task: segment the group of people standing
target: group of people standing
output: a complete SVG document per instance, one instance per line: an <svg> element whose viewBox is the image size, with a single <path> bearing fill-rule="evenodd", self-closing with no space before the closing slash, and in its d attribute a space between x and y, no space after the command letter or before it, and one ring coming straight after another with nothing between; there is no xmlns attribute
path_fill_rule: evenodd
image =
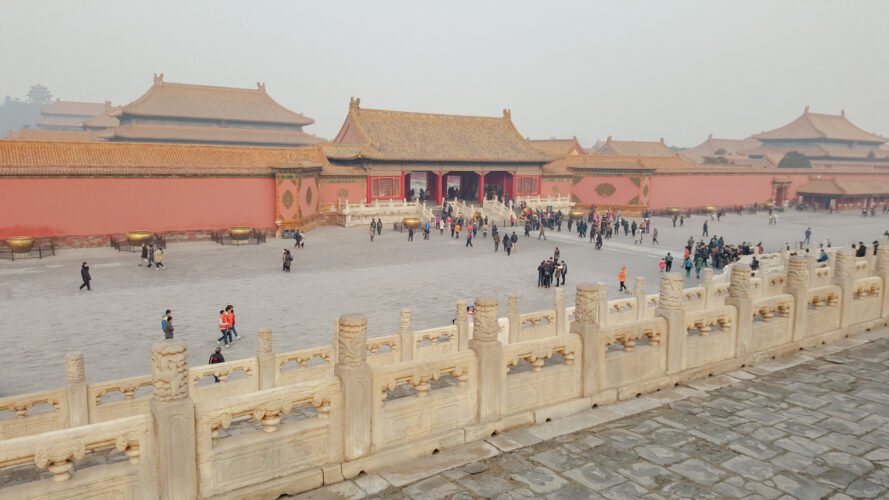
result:
<svg viewBox="0 0 889 500"><path fill-rule="evenodd" d="M559 287L561 279L561 285L564 286L568 268L566 261L560 259L560 252L557 246L554 251L554 255L546 260L542 261L538 267L538 287L550 288L555 278L555 287Z"/></svg>
<svg viewBox="0 0 889 500"><path fill-rule="evenodd" d="M224 343L225 347L230 347L234 340L240 338L235 327L235 317L234 310L232 305L227 305L225 309L219 312L218 324L221 335L217 340L217 347L220 347L220 343Z"/></svg>

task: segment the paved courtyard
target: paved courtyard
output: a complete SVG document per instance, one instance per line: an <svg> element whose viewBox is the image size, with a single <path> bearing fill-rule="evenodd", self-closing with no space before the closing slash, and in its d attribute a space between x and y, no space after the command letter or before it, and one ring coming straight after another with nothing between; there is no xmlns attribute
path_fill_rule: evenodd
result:
<svg viewBox="0 0 889 500"><path fill-rule="evenodd" d="M162 338L159 321L165 309L172 309L177 337L189 343L189 364L205 364L216 343L218 311L226 304L235 304L241 340L224 354L230 360L254 355L256 330L267 326L275 331L275 349L280 352L331 342L335 317L356 311L368 316L371 337L397 332L399 308L412 308L415 330L451 324L455 301L491 294L501 299L503 316L508 293L518 293L522 313L552 307L552 290L538 289L536 266L558 246L568 265L566 304L573 304L576 283L606 281L613 297L617 292L616 277L621 265L627 265L629 277L645 276L649 293L657 292L659 276L657 261L668 250L679 256L688 236L700 237L703 216L695 216L682 228L674 228L666 217L653 219L663 245L635 246L629 236L606 241L604 249L597 253L587 242L566 231L547 233L548 241L520 236L517 253L510 257L494 252L491 239L477 238L474 247L434 233L429 241L406 242L407 235L387 229L370 244L366 228L323 227L309 233L305 250L296 251L292 274L280 272L280 253L290 242L272 240L261 246L222 247L209 242L170 244L166 255L167 271L139 268L139 256L106 248L60 250L57 256L42 260L0 261L0 329L4 334L0 360L0 396L60 387L64 384L63 354L72 351L84 352L89 382L150 373L149 345ZM862 239L868 243L880 237L889 225L884 217L795 213L782 214L778 225L767 225L767 215L745 216L730 215L710 224L710 235L724 235L727 242L763 241L767 252L779 249L787 241L801 240L806 226L813 226L815 244L829 237L835 246ZM94 291L78 291L80 262L90 261Z"/></svg>
<svg viewBox="0 0 889 500"><path fill-rule="evenodd" d="M296 496L303 500L318 500L363 498L468 500L476 498L619 499L815 499L886 498L889 485L889 397L885 389L889 380L889 329L883 329L735 371L584 412L533 427L511 431L483 441L396 466Z"/></svg>

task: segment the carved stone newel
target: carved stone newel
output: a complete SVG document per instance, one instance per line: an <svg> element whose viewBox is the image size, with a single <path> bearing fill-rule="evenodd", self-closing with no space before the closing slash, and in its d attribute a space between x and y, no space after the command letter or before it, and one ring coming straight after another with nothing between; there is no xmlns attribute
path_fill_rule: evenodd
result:
<svg viewBox="0 0 889 500"><path fill-rule="evenodd" d="M599 287L595 284L579 284L576 289L575 310L575 321L580 324L585 325L592 325L596 323L597 315L597 302L600 300L599 295Z"/></svg>
<svg viewBox="0 0 889 500"><path fill-rule="evenodd" d="M260 329L257 334L257 352L261 354L273 353L273 343L272 330L268 329Z"/></svg>
<svg viewBox="0 0 889 500"><path fill-rule="evenodd" d="M681 309L683 284L683 278L677 273L666 273L662 276L659 297L659 309L664 311Z"/></svg>
<svg viewBox="0 0 889 500"><path fill-rule="evenodd" d="M808 286L809 280L809 265L808 260L806 257L799 255L791 255L788 260L787 267L787 287L793 289L802 288Z"/></svg>
<svg viewBox="0 0 889 500"><path fill-rule="evenodd" d="M66 380L68 384L76 384L85 382L85 371L83 354L79 352L67 353L65 360Z"/></svg>
<svg viewBox="0 0 889 500"><path fill-rule="evenodd" d="M474 309L474 316L473 339L482 342L492 342L497 340L499 328L498 323L498 315L499 305L498 300L494 297L480 297L475 300Z"/></svg>
<svg viewBox="0 0 889 500"><path fill-rule="evenodd" d="M172 401L188 397L188 374L185 344L178 342L161 342L153 344L151 352L152 380L154 387L154 398L163 401Z"/></svg>
<svg viewBox="0 0 889 500"><path fill-rule="evenodd" d="M744 299L751 298L752 291L751 274L751 269L749 265L743 264L735 264L732 269L730 277L730 284L728 290L729 297Z"/></svg>
<svg viewBox="0 0 889 500"><path fill-rule="evenodd" d="M338 364L354 367L359 367L364 365L366 361L367 320L365 316L358 314L342 315L339 320L338 343Z"/></svg>

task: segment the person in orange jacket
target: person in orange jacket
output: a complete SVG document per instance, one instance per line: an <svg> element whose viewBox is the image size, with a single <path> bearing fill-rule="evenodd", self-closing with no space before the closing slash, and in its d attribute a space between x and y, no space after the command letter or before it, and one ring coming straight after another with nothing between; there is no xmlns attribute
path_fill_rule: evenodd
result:
<svg viewBox="0 0 889 500"><path fill-rule="evenodd" d="M218 325L221 333L221 337L217 339L217 346L220 342L224 342L226 347L230 347L231 340L231 334L229 329L228 320L228 316L224 310L220 310L219 315Z"/></svg>
<svg viewBox="0 0 889 500"><path fill-rule="evenodd" d="M625 265L620 271L619 274L618 278L620 286L619 291L628 291L628 287L627 289L625 282L626 284L627 273Z"/></svg>
<svg viewBox="0 0 889 500"><path fill-rule="evenodd" d="M232 305L227 305L225 310L228 317L229 338L232 342L232 334L234 335L234 339L238 339L240 338L235 327L235 317L234 310Z"/></svg>

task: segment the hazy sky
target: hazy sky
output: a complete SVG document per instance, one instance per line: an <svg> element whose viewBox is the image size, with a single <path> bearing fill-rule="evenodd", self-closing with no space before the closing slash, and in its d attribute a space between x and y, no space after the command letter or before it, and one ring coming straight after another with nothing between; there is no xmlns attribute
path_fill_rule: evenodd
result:
<svg viewBox="0 0 889 500"><path fill-rule="evenodd" d="M362 98L362 107L458 114L497 115L507 106L520 133L533 138L577 136L585 147L610 135L617 139L656 140L662 136L671 145L692 146L706 139L708 132L720 137L740 138L785 124L799 115L807 104L814 112L837 113L842 109L860 127L889 137L889 1L614 1L610 2L502 1L390 2L204 1L0 1L0 96L22 97L35 82L45 84L56 97L69 100L132 102L150 88L153 73L164 73L166 81L255 88L256 81L266 82L268 92L281 104L317 120L305 130L330 139L343 123L350 95Z"/></svg>

